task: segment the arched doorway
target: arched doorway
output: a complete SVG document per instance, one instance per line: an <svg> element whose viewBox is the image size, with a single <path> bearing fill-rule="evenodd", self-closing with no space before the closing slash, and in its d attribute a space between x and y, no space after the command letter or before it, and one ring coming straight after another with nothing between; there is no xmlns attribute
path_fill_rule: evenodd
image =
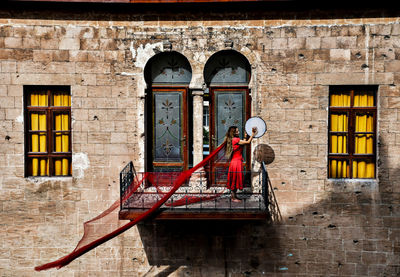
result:
<svg viewBox="0 0 400 277"><path fill-rule="evenodd" d="M146 163L147 171L161 171L165 172L176 171L181 171L188 168L190 148L189 143L189 107L190 109L189 100L188 89L192 74L191 66L186 58L181 54L177 52L162 52L152 57L147 63L144 71L146 83L148 88L146 92L146 120L145 124L146 132Z"/></svg>
<svg viewBox="0 0 400 277"><path fill-rule="evenodd" d="M250 93L248 85L251 77L251 68L249 63L245 56L234 50L223 50L212 55L206 63L204 71L204 78L207 85L208 92L205 97L205 107L209 106L208 114L210 123L209 128L209 132L210 152L223 142L225 134L230 126L238 126L241 138L245 136L244 126L251 113L251 102ZM244 168L246 171L250 170L250 146L243 152L244 160ZM224 163L218 170L226 171L227 163Z"/></svg>

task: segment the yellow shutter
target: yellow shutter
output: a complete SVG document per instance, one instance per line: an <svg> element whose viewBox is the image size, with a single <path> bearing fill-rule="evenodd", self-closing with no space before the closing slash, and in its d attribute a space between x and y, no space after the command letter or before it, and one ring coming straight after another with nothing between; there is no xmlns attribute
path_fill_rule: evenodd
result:
<svg viewBox="0 0 400 277"><path fill-rule="evenodd" d="M329 166L329 172L331 178L345 178L349 176L349 163L345 160L331 160ZM348 132L348 117L347 113L336 114L332 113L330 117L331 131L334 132ZM348 153L347 146L347 134L332 134L331 137L330 153L340 153L338 154ZM350 107L350 94L344 92L342 93L331 93L330 97L331 107Z"/></svg>
<svg viewBox="0 0 400 277"><path fill-rule="evenodd" d="M375 178L375 163L368 160L359 160L353 162L353 178ZM374 139L372 134L359 134L355 136L355 154L374 154ZM373 124L374 124L373 114L356 114L356 119L355 132L374 132ZM363 92L355 94L354 99L354 107L372 107L375 105L374 100L374 94L371 92Z"/></svg>
<svg viewBox="0 0 400 277"><path fill-rule="evenodd" d="M69 145L69 135L65 133L59 132L55 132L55 152L70 152ZM54 118L55 122L55 131L70 131L69 120L70 122L69 114L55 114ZM64 175L69 175L69 159L65 158L55 160L55 176ZM69 94L61 93L55 93L53 100L54 106L71 106L71 97Z"/></svg>
<svg viewBox="0 0 400 277"><path fill-rule="evenodd" d="M46 133L47 127L47 118L45 113L41 112L31 112L31 131L42 131L44 132L36 133L31 135L31 152L36 152L47 153L47 137ZM47 158L32 158L32 176L44 176L48 175L48 165ZM48 97L46 92L32 92L30 95L30 106L37 107L48 107Z"/></svg>

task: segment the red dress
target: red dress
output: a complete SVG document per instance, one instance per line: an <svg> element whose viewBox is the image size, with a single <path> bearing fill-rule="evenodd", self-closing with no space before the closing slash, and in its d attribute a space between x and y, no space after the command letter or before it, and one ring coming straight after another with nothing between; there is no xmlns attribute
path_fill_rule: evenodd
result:
<svg viewBox="0 0 400 277"><path fill-rule="evenodd" d="M233 148L232 157L228 171L227 186L230 190L238 189L242 190L243 188L243 168L242 164L243 160L242 153L243 146L238 144L240 140L240 138L234 137L232 140L232 146Z"/></svg>

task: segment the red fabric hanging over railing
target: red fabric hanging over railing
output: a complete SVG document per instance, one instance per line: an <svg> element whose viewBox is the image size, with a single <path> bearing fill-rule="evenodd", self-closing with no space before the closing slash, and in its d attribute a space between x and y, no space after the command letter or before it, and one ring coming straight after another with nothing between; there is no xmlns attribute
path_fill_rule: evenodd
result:
<svg viewBox="0 0 400 277"><path fill-rule="evenodd" d="M206 171L213 169L213 164L224 157L225 151L225 144L223 144L214 151L202 161L191 169L179 173L174 181L171 189L166 193L162 193L162 198L146 211L136 218L128 223L123 224L125 220L119 220L118 215L121 199L112 204L107 210L91 220L84 223L84 234L74 250L69 254L55 261L35 267L36 272L53 268L60 268L65 266L77 258L98 246L119 235L135 225L139 222L150 217L159 208L190 178L193 173L203 167ZM139 187L143 182L147 181L151 182L154 176L150 173L146 173L141 180L134 179L126 195L124 195L122 201L128 199ZM173 205L183 205L189 201L193 203L212 199L219 196L218 194L209 198L196 198L184 197Z"/></svg>

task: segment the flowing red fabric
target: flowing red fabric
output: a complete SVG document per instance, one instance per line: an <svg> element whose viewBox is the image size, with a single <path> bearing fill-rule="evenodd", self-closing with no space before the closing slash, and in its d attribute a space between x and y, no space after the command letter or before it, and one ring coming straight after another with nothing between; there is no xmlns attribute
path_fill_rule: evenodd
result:
<svg viewBox="0 0 400 277"><path fill-rule="evenodd" d="M77 258L98 246L119 235L143 220L150 217L159 208L191 177L192 173L203 167L206 168L213 168L212 163L224 156L225 144L222 144L202 161L191 169L178 173L173 181L172 187L168 192L163 194L162 198L159 200L146 211L130 222L123 224L127 220L119 220L118 215L120 204L120 200L117 201L106 210L96 217L84 223L84 234L74 250L69 254L55 261L35 267L36 272L53 268L62 268ZM134 179L127 193L123 196L122 201L128 199L139 187L143 182L148 181L159 184L160 182L151 179L155 177L150 173L145 173L140 180ZM218 196L218 194L204 198L199 198L193 199L183 198L173 205L182 205L188 201L194 202L208 200Z"/></svg>

